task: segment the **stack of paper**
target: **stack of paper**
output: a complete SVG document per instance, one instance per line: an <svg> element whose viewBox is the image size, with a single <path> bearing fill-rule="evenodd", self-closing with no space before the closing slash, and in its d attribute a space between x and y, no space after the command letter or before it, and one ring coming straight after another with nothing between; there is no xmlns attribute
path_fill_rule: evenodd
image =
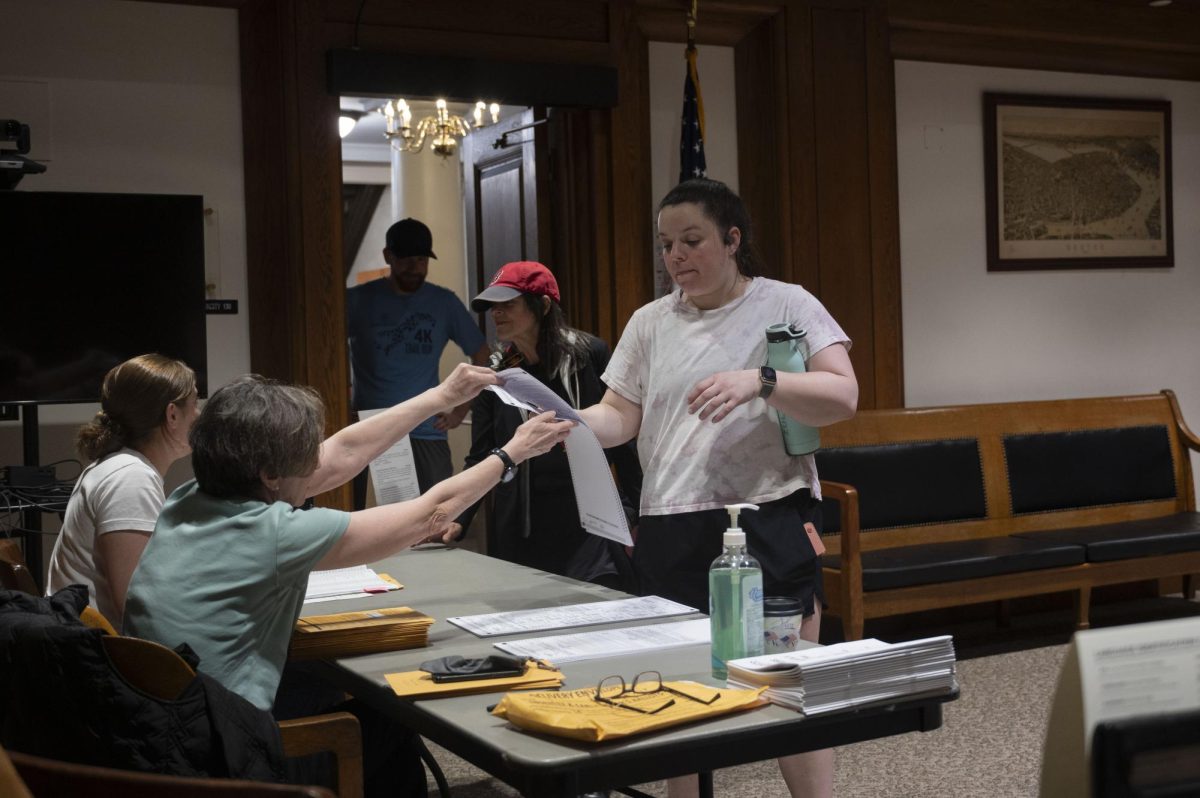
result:
<svg viewBox="0 0 1200 798"><path fill-rule="evenodd" d="M339 569L310 572L305 598L305 602L345 596L359 596L363 593L379 593L397 589L399 585L382 577L368 566L362 565Z"/></svg>
<svg viewBox="0 0 1200 798"><path fill-rule="evenodd" d="M326 615L301 617L297 622L292 638L290 659L325 659L428 646L428 630L435 620L408 607L399 607Z"/></svg>
<svg viewBox="0 0 1200 798"><path fill-rule="evenodd" d="M765 696L775 703L795 709L810 716L872 704L885 703L916 696L940 694L956 690L954 643L949 635L891 644L872 639L728 661L728 683L734 687L768 686Z"/></svg>

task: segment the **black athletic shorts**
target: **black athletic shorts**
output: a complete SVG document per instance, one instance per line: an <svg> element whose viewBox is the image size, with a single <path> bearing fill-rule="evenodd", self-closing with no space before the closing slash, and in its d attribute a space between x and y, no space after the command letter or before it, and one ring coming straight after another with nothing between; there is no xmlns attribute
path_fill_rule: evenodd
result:
<svg viewBox="0 0 1200 798"><path fill-rule="evenodd" d="M729 526L729 514L723 508L681 514L640 517L633 560L640 595L659 595L708 612L708 571L713 561L721 554L723 533ZM738 523L746 533L749 552L762 565L765 595L794 597L803 600L805 617L814 613L814 599L824 604L820 559L815 553L803 526L808 521L821 531L821 503L813 498L806 488L784 498L761 504L759 511L742 511Z"/></svg>

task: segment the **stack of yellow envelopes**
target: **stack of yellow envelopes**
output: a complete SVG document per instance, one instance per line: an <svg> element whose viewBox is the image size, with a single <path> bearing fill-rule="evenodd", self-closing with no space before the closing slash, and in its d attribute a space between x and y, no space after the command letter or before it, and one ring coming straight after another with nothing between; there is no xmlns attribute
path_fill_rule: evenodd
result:
<svg viewBox="0 0 1200 798"><path fill-rule="evenodd" d="M428 631L435 619L407 607L396 607L382 609L303 617L298 620L293 634L290 659L325 659L428 646Z"/></svg>
<svg viewBox="0 0 1200 798"><path fill-rule="evenodd" d="M408 698L430 698L514 690L555 689L561 686L563 679L562 673L552 667L531 659L526 662L524 675L516 676L456 681L437 683L427 671L416 671L388 674L384 676L397 696Z"/></svg>

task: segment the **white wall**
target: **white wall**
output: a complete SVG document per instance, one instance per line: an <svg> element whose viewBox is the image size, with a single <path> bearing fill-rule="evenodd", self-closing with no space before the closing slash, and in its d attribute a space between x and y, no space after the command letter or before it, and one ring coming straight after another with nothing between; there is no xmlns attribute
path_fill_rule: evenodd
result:
<svg viewBox="0 0 1200 798"><path fill-rule="evenodd" d="M908 62L896 62L897 131L906 402L909 406L1144 393L1172 387L1194 428L1200 421L1200 256L1200 83ZM1175 267L1170 269L1119 269L993 273L986 271L981 94L986 91L1164 99L1172 102L1172 160Z"/></svg>
<svg viewBox="0 0 1200 798"><path fill-rule="evenodd" d="M3 42L0 46L0 118L16 118L31 124L32 158L46 161L46 173L24 177L21 190L50 190L200 194L214 212L206 226L206 260L209 280L219 283L218 297L239 300L239 315L208 316L209 390L249 370L244 205L237 14L235 10L112 0L0 0ZM75 427L95 414L96 404L42 407L41 461L46 462L74 456L71 440ZM0 423L0 465L21 462L20 424ZM174 468L168 478L169 488L188 476Z"/></svg>

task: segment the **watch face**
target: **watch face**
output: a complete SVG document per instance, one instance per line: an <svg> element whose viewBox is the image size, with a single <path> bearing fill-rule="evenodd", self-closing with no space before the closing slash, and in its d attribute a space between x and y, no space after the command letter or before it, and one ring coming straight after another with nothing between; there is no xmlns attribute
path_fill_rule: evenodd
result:
<svg viewBox="0 0 1200 798"><path fill-rule="evenodd" d="M777 381L776 370L768 366L764 366L760 368L760 381L774 385Z"/></svg>

